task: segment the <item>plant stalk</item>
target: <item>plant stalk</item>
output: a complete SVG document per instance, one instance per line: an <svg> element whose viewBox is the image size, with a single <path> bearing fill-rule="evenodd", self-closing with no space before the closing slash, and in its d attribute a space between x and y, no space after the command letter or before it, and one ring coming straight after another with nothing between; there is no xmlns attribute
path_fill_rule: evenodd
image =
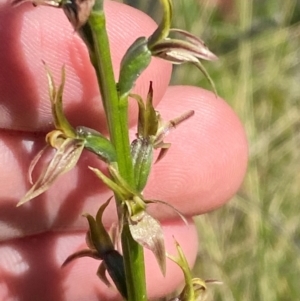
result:
<svg viewBox="0 0 300 301"><path fill-rule="evenodd" d="M91 59L96 71L98 81L103 104L105 111L111 141L116 150L118 167L120 175L134 188L135 183L130 148L130 144L128 126L128 101L123 99L120 101L114 77L109 44L105 23L105 16L101 6L97 8L97 1L91 13L87 26L89 25L93 43L92 42L93 49L90 49ZM143 249L132 237L128 225L124 225L121 237L126 279L128 297L128 301L147 301L144 259ZM118 206L120 206L120 201L116 200Z"/></svg>

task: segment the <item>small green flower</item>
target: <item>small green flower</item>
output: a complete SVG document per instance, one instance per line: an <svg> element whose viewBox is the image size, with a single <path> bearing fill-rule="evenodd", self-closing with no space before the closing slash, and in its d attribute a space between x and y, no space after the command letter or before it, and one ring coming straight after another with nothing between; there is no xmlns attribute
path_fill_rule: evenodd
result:
<svg viewBox="0 0 300 301"><path fill-rule="evenodd" d="M157 42L150 48L153 55L167 60L175 64L179 64L187 62L195 63L195 64L199 62L199 59L210 60L217 60L217 56L213 54L202 40L188 32L180 29L170 29L169 33L180 36L184 39L180 39L172 38L168 37Z"/></svg>
<svg viewBox="0 0 300 301"><path fill-rule="evenodd" d="M210 61L217 60L217 56L212 53L201 39L186 31L179 29L171 29L172 15L172 0L161 0L164 9L162 21L155 32L148 38L148 47L152 54L152 55L169 61L174 64L191 63L195 65L204 75L210 83L216 95L217 95L216 89L213 81L199 59L209 60ZM179 37L171 37L173 34Z"/></svg>
<svg viewBox="0 0 300 301"><path fill-rule="evenodd" d="M195 112L191 110L172 120L166 121L162 120L161 116L155 109L153 105L153 92L152 83L151 81L146 102L145 103L139 95L131 94L130 96L134 98L137 101L139 109L138 124L137 139L134 140L131 145L131 152L135 176L136 189L141 192L144 188L151 170L153 158L153 151L156 149L160 149L160 151L156 162L158 162L167 152L171 145L170 143L165 143L164 139L169 132L178 125L192 116Z"/></svg>
<svg viewBox="0 0 300 301"><path fill-rule="evenodd" d="M63 112L62 103L62 97L65 80L65 73L63 68L62 73L62 82L57 90L53 78L48 70L47 71L49 90L52 112L54 123L56 129L47 134L46 138L47 146L35 156L31 164L29 170L29 179L32 184L32 179L31 175L34 168L39 160L47 149L52 148L56 150L55 154L51 160L31 188L19 202L17 206L21 205L36 197L46 191L58 177L72 169L77 163L84 148L85 141L77 135L76 131L68 122Z"/></svg>
<svg viewBox="0 0 300 301"><path fill-rule="evenodd" d="M17 206L21 205L36 197L44 192L53 184L55 180L63 174L71 170L77 163L84 148L96 154L103 161L111 163L116 161L116 157L115 150L109 140L99 133L84 127L77 127L75 130L68 121L64 114L63 110L62 99L65 80L65 71L63 67L62 72L62 78L60 86L56 88L53 77L46 66L49 90L49 96L51 103L51 107L54 124L56 129L48 133L46 137L47 146L35 156L31 164L29 170L29 175L30 183L33 185L25 195L19 202ZM33 183L31 175L34 168L44 153L53 147L56 151L53 157L44 169L34 184Z"/></svg>
<svg viewBox="0 0 300 301"><path fill-rule="evenodd" d="M199 278L192 278L192 274L189 265L183 252L178 242L175 240L176 249L177 247L178 257L175 257L168 254L167 257L177 264L181 269L184 275L185 285L181 293L176 297L168 301L204 301L206 297L207 286L206 284L210 283L217 284L221 284L221 282L216 280L203 280Z"/></svg>
<svg viewBox="0 0 300 301"><path fill-rule="evenodd" d="M29 171L29 175L30 181L32 184L31 174L36 164L46 149L50 146L56 149L55 155L34 184L31 188L19 202L17 206L21 205L36 197L46 191L53 183L58 177L72 169L76 164L84 148L84 141L79 139L67 138L64 135L61 131L55 131L50 132L47 136L47 138L49 145L40 152L38 154L34 159L31 164Z"/></svg>
<svg viewBox="0 0 300 301"><path fill-rule="evenodd" d="M90 257L98 260L102 260L97 272L98 277L107 285L110 286L110 283L105 274L107 270L118 290L124 298L127 298L127 293L125 273L123 258L121 254L116 250L115 251L114 245L108 233L104 227L102 222L102 218L104 211L108 205L110 201L110 199L100 207L95 218L88 214L83 215L87 218L89 225L89 229L86 236L86 241L88 249L81 250L69 256L64 262L62 266L63 267L70 263L72 261L79 258L84 257Z"/></svg>
<svg viewBox="0 0 300 301"><path fill-rule="evenodd" d="M134 240L144 247L150 249L154 254L163 274L165 275L166 267L166 260L164 240L161 226L159 222L152 217L146 212L147 202L139 192L129 186L119 174L115 166L109 165L109 170L112 178L108 178L99 169L89 167L115 194L117 196L119 204L118 209L120 223L119 226L119 231L121 232L125 223L129 225L130 232ZM152 203L155 201L149 201Z"/></svg>

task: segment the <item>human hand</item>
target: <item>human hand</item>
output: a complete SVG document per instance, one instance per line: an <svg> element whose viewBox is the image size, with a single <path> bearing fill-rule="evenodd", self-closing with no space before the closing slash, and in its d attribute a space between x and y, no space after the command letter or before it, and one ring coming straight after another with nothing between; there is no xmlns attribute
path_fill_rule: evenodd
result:
<svg viewBox="0 0 300 301"><path fill-rule="evenodd" d="M66 65L67 81L64 92L64 107L66 114L73 125L83 125L105 131L104 115L100 105L97 83L85 47L80 39L74 32L61 10L25 4L14 8L7 2L0 5L0 93L1 97L0 120L0 169L0 300L44 301L63 300L115 300L119 297L116 291L106 288L95 274L99 264L92 259L86 258L78 259L64 269L60 267L67 256L83 248L87 222L81 215L84 211L94 215L100 204L108 199L111 194L86 166L103 166L91 153L84 153L77 167L59 179L47 192L17 209L16 204L29 188L27 173L31 161L44 144L44 136L53 126L45 70L41 61L45 61L59 85L61 66ZM165 139L173 144L165 158L154 166L145 194L148 199L152 198L167 201L188 217L215 209L225 203L237 190L245 173L247 157L247 146L244 131L237 117L225 102L211 93L198 88L185 86L168 87L172 67L162 60L153 59L151 65L137 82L135 92L144 96L148 93L149 81L153 81L155 102L164 119L169 120L190 109L195 110L195 115ZM139 36L149 36L157 26L141 12L108 0L106 9L114 66L117 75L122 56L130 44ZM174 213L160 205L151 205L149 211L162 221L168 253L176 254L173 236L179 242L192 266L197 252L197 236L192 220L188 228ZM161 296L175 289L182 280L182 273L175 264L168 262L166 279L161 275L158 266L150 252L146 251L149 298ZM109 227L116 219L112 203L104 214L104 223ZM136 108L133 100L130 114L133 125Z"/></svg>

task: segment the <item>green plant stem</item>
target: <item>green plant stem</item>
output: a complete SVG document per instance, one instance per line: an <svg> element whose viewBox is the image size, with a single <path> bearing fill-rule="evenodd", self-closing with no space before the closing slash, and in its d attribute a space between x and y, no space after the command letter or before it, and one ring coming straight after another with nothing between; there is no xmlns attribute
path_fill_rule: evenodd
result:
<svg viewBox="0 0 300 301"><path fill-rule="evenodd" d="M147 301L146 282L145 278L144 259L144 253L143 249L132 237L127 223L123 228L122 235L122 246L124 261L125 268L127 289L128 295L128 300L133 301Z"/></svg>
<svg viewBox="0 0 300 301"><path fill-rule="evenodd" d="M118 166L120 174L128 183L134 187L134 178L132 162L130 151L130 145L128 127L128 101L123 99L120 101L116 87L113 70L110 52L109 42L105 25L105 16L103 10L97 7L97 0L94 8L90 15L88 23L93 42L93 50L90 49L91 59L96 71L104 108L106 115L111 141L116 149ZM128 225L125 225L121 236L128 294L128 301L140 301L147 300L146 289L144 261L143 248L133 239L129 230ZM118 207L119 202L116 199Z"/></svg>
<svg viewBox="0 0 300 301"><path fill-rule="evenodd" d="M108 38L105 26L105 19L104 12L93 12L90 14L89 23L92 29L94 52L94 56L92 59L96 72L106 116L110 135L110 139L116 149L119 172L126 180L130 185L134 184L132 161L131 162L130 145L128 131L127 102L120 103L114 78Z"/></svg>

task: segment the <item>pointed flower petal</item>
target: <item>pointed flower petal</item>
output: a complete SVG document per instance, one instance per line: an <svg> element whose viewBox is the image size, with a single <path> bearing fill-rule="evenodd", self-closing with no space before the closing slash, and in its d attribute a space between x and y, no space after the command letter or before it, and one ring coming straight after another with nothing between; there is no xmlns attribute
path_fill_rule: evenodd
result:
<svg viewBox="0 0 300 301"><path fill-rule="evenodd" d="M153 218L147 213L144 210L139 216L135 216L134 221L131 219L129 219L129 226L131 234L134 240L144 247L151 250L155 256L163 275L165 275L166 269L166 255L165 251L164 238L161 226L158 221Z"/></svg>
<svg viewBox="0 0 300 301"><path fill-rule="evenodd" d="M76 31L78 30L87 22L92 10L95 3L95 0L75 0L67 1L69 0L65 0L61 2L61 6L63 9L68 19ZM103 1L98 0L97 3L97 8L101 11L103 7Z"/></svg>
<svg viewBox="0 0 300 301"><path fill-rule="evenodd" d="M149 138L149 136L155 136L158 128L159 118L159 116L153 105L153 91L152 82L150 81L149 91L148 91L146 103L144 103L144 102L140 96L135 94L130 94L130 96L136 100L138 104L139 109L138 122L138 132L137 136L140 138Z"/></svg>
<svg viewBox="0 0 300 301"><path fill-rule="evenodd" d="M163 140L165 137L170 131L172 129L176 128L176 126L177 126L188 119L193 116L195 112L192 110L190 110L186 112L178 117L168 121L169 122L165 122L161 120L160 119L160 124L157 132L155 137L154 144L154 148L158 148L162 146L163 142Z"/></svg>
<svg viewBox="0 0 300 301"><path fill-rule="evenodd" d="M57 90L55 84L52 74L46 65L45 66L47 74L49 90L49 95L52 107L52 115L54 120L55 128L58 130L60 130L65 133L65 135L71 138L75 138L76 136L76 132L70 124L64 114L63 110L62 99L65 82L65 67L62 68L61 75L61 83Z"/></svg>
<svg viewBox="0 0 300 301"><path fill-rule="evenodd" d="M96 259L100 259L96 250L85 249L74 253L67 257L67 259L63 262L62 267L64 267L74 260L79 258L86 257L90 257Z"/></svg>
<svg viewBox="0 0 300 301"><path fill-rule="evenodd" d="M180 211L170 204L164 201L158 200L146 200L145 203L148 204L155 203L153 204L157 203L162 204L170 208L176 212L174 213L177 213L184 223L188 226L188 223L185 217Z"/></svg>
<svg viewBox="0 0 300 301"><path fill-rule="evenodd" d="M209 60L217 60L217 57L211 52L209 50L205 45L201 46L192 44L186 41L173 39L167 39L156 44L152 49L152 55L168 60L175 64L179 64L187 62L194 62L200 59Z"/></svg>
<svg viewBox="0 0 300 301"><path fill-rule="evenodd" d="M185 281L185 285L180 295L168 301L196 301L194 300L200 301L204 301L206 298L207 284L212 283L218 284L221 282L214 280L203 280L199 278L192 278L191 271L185 256L180 246L176 240L175 242L176 246L179 257L175 257L167 254L167 257L179 265L183 272Z"/></svg>
<svg viewBox="0 0 300 301"><path fill-rule="evenodd" d="M36 165L41 158L44 153L49 147L49 145L46 145L42 150L38 152L38 153L31 162L29 167L28 174L29 181L31 185L33 185L33 181L32 176L33 171Z"/></svg>
<svg viewBox="0 0 300 301"><path fill-rule="evenodd" d="M123 256L116 250L112 250L112 251L105 253L103 259L106 269L117 288L121 295L126 299L127 299L127 292L126 279L124 263Z"/></svg>
<svg viewBox="0 0 300 301"><path fill-rule="evenodd" d="M195 46L190 48L195 50L195 55L199 58L206 60L213 61L218 59L218 58L215 54L210 51L204 41L196 36L192 34L187 31L180 29L170 29L170 34L175 33L176 35L183 36L188 45ZM185 40L180 40L183 41Z"/></svg>
<svg viewBox="0 0 300 301"><path fill-rule="evenodd" d="M108 205L111 199L111 197L109 200L102 205L100 207L98 211L95 219L89 214L87 214L83 215L87 218L89 224L88 239L89 240L87 244L98 252L99 256L99 258L102 258L103 254L107 253L106 252L114 250L114 246L111 240L109 235L104 227L103 223L102 222L102 218L104 211Z"/></svg>
<svg viewBox="0 0 300 301"><path fill-rule="evenodd" d="M99 169L91 167L88 168L93 171L99 179L117 195L121 200L128 199L131 195L132 194L128 195L128 191L121 186L117 183L102 173Z"/></svg>
<svg viewBox="0 0 300 301"><path fill-rule="evenodd" d="M172 21L173 9L173 5L172 0L161 0L161 3L163 7L163 17L158 27L155 31L149 38L148 43L148 47L150 48L154 45L159 41L166 38L168 36L170 28Z"/></svg>
<svg viewBox="0 0 300 301"><path fill-rule="evenodd" d="M60 147L56 152L53 158L50 162L47 167L40 176L36 182L31 188L19 202L17 206L21 205L36 197L46 191L54 182L59 176L67 172L73 168L76 164L82 152L84 145L82 140L68 138L62 143Z"/></svg>
<svg viewBox="0 0 300 301"><path fill-rule="evenodd" d="M102 261L97 271L97 275L103 283L109 287L112 285L110 283L106 276L106 269L107 271L104 261Z"/></svg>
<svg viewBox="0 0 300 301"><path fill-rule="evenodd" d="M174 64L191 63L195 64L211 84L216 95L217 95L216 89L211 78L209 76L207 72L200 62L200 59L209 60L216 60L218 57L211 52L202 40L188 32L180 29L170 29L170 26L172 14L172 0L163 0L162 2L164 9L163 19L156 31L148 38L148 46L153 56L156 56L169 61ZM179 36L179 38L171 38L170 33Z"/></svg>

